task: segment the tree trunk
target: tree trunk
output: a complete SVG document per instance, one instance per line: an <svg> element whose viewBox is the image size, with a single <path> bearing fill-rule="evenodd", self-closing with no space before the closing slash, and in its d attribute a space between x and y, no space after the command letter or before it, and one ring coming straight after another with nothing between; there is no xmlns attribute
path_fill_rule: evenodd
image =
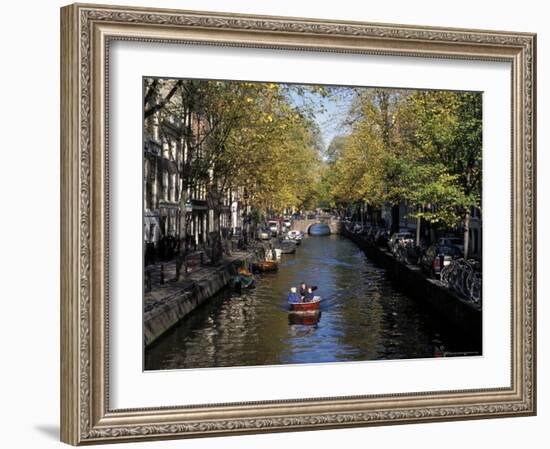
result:
<svg viewBox="0 0 550 449"><path fill-rule="evenodd" d="M175 281L179 280L183 266L185 273L187 271L185 267L186 263L187 249L187 212L185 206L188 198L186 189L182 187L179 204L179 228L178 230L179 250L176 256L176 266Z"/></svg>
<svg viewBox="0 0 550 449"><path fill-rule="evenodd" d="M416 219L416 246L419 247L420 247L421 232L421 220L422 220L420 216L419 215Z"/></svg>
<svg viewBox="0 0 550 449"><path fill-rule="evenodd" d="M209 211L212 211L212 232L209 233L210 237L210 247L211 261L213 265L217 264L221 258L221 228L220 224L221 204L221 196L216 186L212 185L209 190L207 202Z"/></svg>
<svg viewBox="0 0 550 449"><path fill-rule="evenodd" d="M187 190L183 187L180 195L179 208L179 226L178 233L179 239L183 242L185 242L187 237L187 217L186 204L188 199Z"/></svg>
<svg viewBox="0 0 550 449"><path fill-rule="evenodd" d="M430 228L429 226L430 234L430 242L435 242L437 236L436 234L436 230L433 224L430 223Z"/></svg>
<svg viewBox="0 0 550 449"><path fill-rule="evenodd" d="M469 252L469 240L470 218L470 214L471 213L467 212L464 219L464 259L468 260Z"/></svg>
<svg viewBox="0 0 550 449"><path fill-rule="evenodd" d="M392 220L391 227L391 234L393 234L397 232L399 232L399 204L391 206L391 216Z"/></svg>

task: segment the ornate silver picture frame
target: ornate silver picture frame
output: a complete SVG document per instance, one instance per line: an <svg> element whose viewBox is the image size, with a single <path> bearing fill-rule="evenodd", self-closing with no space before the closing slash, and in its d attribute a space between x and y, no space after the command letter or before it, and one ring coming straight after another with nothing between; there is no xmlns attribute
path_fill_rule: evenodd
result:
<svg viewBox="0 0 550 449"><path fill-rule="evenodd" d="M536 35L527 33L425 27L307 19L76 4L61 8L61 440L72 445L114 442L366 426L534 415L536 411L536 160L535 98L536 88ZM389 394L268 400L261 397L252 402L132 409L113 409L110 404L109 327L109 237L108 233L109 175L109 106L108 90L110 45L118 40L166 44L197 43L224 47L272 49L502 62L511 63L511 82L512 114L509 128L512 149L511 224L511 371L510 388L499 388Z"/></svg>

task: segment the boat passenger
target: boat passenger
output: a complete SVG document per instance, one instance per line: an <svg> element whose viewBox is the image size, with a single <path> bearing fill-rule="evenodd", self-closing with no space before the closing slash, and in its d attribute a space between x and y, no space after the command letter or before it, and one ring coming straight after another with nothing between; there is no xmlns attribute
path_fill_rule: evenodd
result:
<svg viewBox="0 0 550 449"><path fill-rule="evenodd" d="M308 291L308 289L311 289L313 291L317 290L318 287L316 286L307 286L306 283L302 282L300 285L300 296L303 298L307 295Z"/></svg>
<svg viewBox="0 0 550 449"><path fill-rule="evenodd" d="M298 295L296 287L291 287L290 291L288 295L288 301L291 303L299 303L300 301L300 296Z"/></svg>
<svg viewBox="0 0 550 449"><path fill-rule="evenodd" d="M314 296L312 287L308 287L307 292L304 297L304 302L311 302L314 300Z"/></svg>
<svg viewBox="0 0 550 449"><path fill-rule="evenodd" d="M307 293L307 286L305 282L301 282L300 285L300 290L299 292L301 297L303 298Z"/></svg>

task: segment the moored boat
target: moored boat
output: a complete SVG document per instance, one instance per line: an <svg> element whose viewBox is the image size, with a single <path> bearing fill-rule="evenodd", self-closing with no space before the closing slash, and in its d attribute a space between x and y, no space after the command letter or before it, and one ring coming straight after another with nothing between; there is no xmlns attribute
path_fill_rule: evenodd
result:
<svg viewBox="0 0 550 449"><path fill-rule="evenodd" d="M253 270L255 270L261 272L275 271L278 269L278 265L276 261L260 261L262 262L257 262L252 264Z"/></svg>
<svg viewBox="0 0 550 449"><path fill-rule="evenodd" d="M238 274L246 276L252 276L252 274L247 268L243 267L242 267L237 270Z"/></svg>
<svg viewBox="0 0 550 449"><path fill-rule="evenodd" d="M232 283L233 287L237 289L244 288L249 288L253 286L254 282L254 278L252 274L248 275L242 274L238 274L232 278Z"/></svg>
<svg viewBox="0 0 550 449"><path fill-rule="evenodd" d="M293 241L289 240L283 240L280 245L280 249L282 254L290 254L295 253L296 249L296 245Z"/></svg>
<svg viewBox="0 0 550 449"><path fill-rule="evenodd" d="M292 230L287 233L287 240L294 242L296 245L300 245L303 237L303 236L301 232L302 231Z"/></svg>
<svg viewBox="0 0 550 449"><path fill-rule="evenodd" d="M289 307L291 312L305 313L308 312L314 312L318 311L320 307L321 297L315 296L313 300L309 302L293 303L289 302Z"/></svg>

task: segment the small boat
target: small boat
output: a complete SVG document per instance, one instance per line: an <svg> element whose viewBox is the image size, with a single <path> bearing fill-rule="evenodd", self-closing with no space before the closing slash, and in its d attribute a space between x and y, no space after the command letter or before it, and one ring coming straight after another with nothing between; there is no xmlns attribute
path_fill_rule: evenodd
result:
<svg viewBox="0 0 550 449"><path fill-rule="evenodd" d="M287 237L290 239L297 239L300 235L300 231L296 230L291 230L287 233Z"/></svg>
<svg viewBox="0 0 550 449"><path fill-rule="evenodd" d="M313 300L309 302L293 303L289 302L290 312L303 313L308 313L315 312L319 311L320 306L321 298L320 296L315 296Z"/></svg>
<svg viewBox="0 0 550 449"><path fill-rule="evenodd" d="M238 274L246 276L252 276L252 273L246 268L242 267L238 269Z"/></svg>
<svg viewBox="0 0 550 449"><path fill-rule="evenodd" d="M312 326L318 324L320 320L321 314L322 313L318 310L306 313L289 313L288 316L289 325L295 325Z"/></svg>
<svg viewBox="0 0 550 449"><path fill-rule="evenodd" d="M295 253L296 249L296 245L293 241L289 240L283 240L280 245L280 249L282 254L290 254Z"/></svg>
<svg viewBox="0 0 550 449"><path fill-rule="evenodd" d="M263 261L261 262L257 262L252 264L253 270L255 270L261 272L275 271L278 269L278 265L276 261Z"/></svg>
<svg viewBox="0 0 550 449"><path fill-rule="evenodd" d="M302 239L303 239L303 235L301 231L296 230L292 230L287 233L287 239L295 242L297 245L300 244Z"/></svg>
<svg viewBox="0 0 550 449"><path fill-rule="evenodd" d="M249 276L244 274L238 274L232 278L232 284L233 288L237 289L248 288L252 287L254 284L254 278L251 273Z"/></svg>

